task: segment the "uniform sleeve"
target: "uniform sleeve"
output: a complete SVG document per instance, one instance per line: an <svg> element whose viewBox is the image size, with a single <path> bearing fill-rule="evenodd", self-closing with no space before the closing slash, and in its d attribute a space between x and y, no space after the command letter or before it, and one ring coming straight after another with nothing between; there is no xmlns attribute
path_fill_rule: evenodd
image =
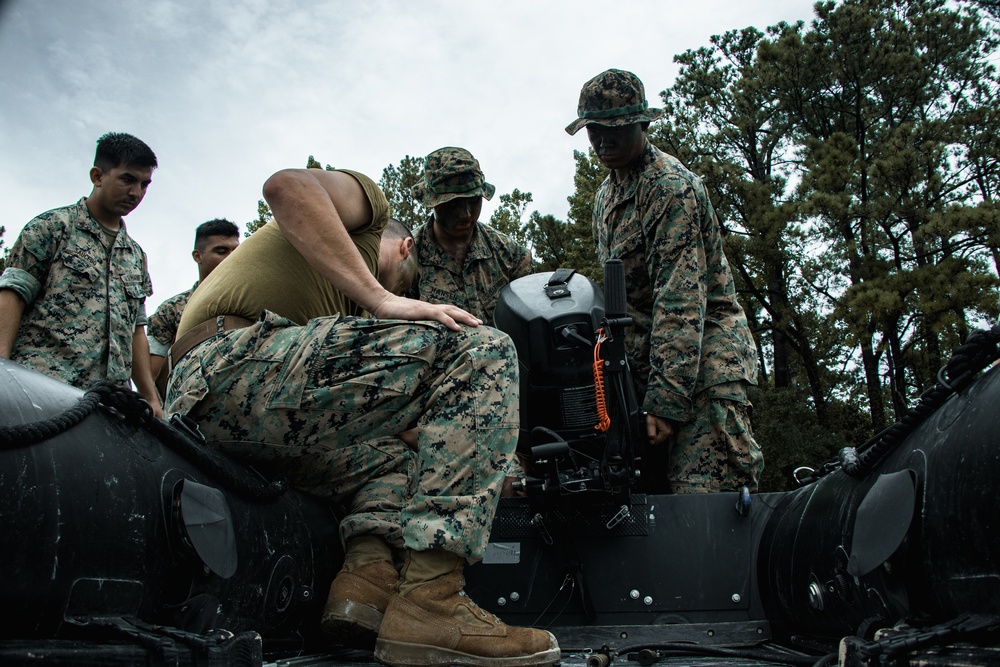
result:
<svg viewBox="0 0 1000 667"><path fill-rule="evenodd" d="M151 354L165 357L170 347L173 343L174 336L171 333L166 312L169 308L169 301L165 301L157 309L152 316L148 318L147 336L149 343Z"/></svg>
<svg viewBox="0 0 1000 667"><path fill-rule="evenodd" d="M701 219L712 214L698 198L694 188L699 185L674 176L665 176L653 183L645 194L643 229L646 239L646 262L652 286L653 300L650 340L650 371L643 409L652 414L681 422L690 421L693 395L698 376L707 305L707 266L704 242L701 232Z"/></svg>
<svg viewBox="0 0 1000 667"><path fill-rule="evenodd" d="M57 253L60 234L53 233L52 227L46 219L40 217L32 220L24 227L12 247L5 264L5 269L0 279L0 288L8 288L18 293L28 306L34 303L46 281L53 259Z"/></svg>
<svg viewBox="0 0 1000 667"><path fill-rule="evenodd" d="M510 277L510 282L522 277L529 275L533 272L533 267L531 253L527 247L518 245L519 255L516 263Z"/></svg>

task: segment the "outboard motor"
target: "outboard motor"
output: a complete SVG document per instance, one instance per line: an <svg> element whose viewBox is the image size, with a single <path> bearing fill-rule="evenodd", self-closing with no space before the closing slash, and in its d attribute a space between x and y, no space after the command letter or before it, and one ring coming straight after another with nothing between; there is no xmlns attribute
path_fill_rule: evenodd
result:
<svg viewBox="0 0 1000 667"><path fill-rule="evenodd" d="M589 279L568 269L530 275L514 281L502 291L494 314L495 326L511 336L519 356L521 433L518 450L527 465L527 490L531 496L545 495L554 498L592 491L627 495L634 487L639 476L639 461L634 445L638 412L624 351L623 331L631 322L625 312L623 267L619 260L612 260L606 267L605 283L614 286L606 311L604 293Z"/></svg>

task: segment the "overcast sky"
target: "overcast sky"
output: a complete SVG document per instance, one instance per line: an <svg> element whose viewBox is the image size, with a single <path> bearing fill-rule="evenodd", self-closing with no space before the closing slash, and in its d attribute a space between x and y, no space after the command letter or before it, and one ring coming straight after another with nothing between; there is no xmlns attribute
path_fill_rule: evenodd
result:
<svg viewBox="0 0 1000 667"><path fill-rule="evenodd" d="M477 1L253 0L0 0L0 195L4 245L10 247L25 222L43 211L77 201L90 193L89 173L97 137L110 130L132 133L151 146L160 162L144 202L127 219L128 231L148 252L155 293L146 303L150 314L161 301L189 287L198 276L190 254L195 226L213 217L227 217L241 226L254 218L263 180L280 168L303 167L310 153L322 163L361 170L377 181L384 167L450 144L471 149L499 194L518 189L533 193L532 209L565 220L574 171L573 151L587 149L585 132L570 138L562 129L574 119L580 87L588 79L611 66L633 71L644 81L651 106L660 106L659 92L670 86L677 72L672 56L708 44L710 36L733 29L813 19L812 0ZM481 220L487 220L498 199L485 205Z"/></svg>

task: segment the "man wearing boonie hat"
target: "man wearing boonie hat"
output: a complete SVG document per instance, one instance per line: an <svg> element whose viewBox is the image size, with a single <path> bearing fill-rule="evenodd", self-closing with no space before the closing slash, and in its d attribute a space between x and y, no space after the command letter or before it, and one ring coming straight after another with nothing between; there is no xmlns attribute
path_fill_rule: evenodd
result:
<svg viewBox="0 0 1000 667"><path fill-rule="evenodd" d="M752 435L747 387L756 383L757 365L756 349L744 312L736 299L733 277L722 247L721 228L702 180L673 157L652 146L645 134L650 122L660 117L662 110L649 108L642 82L632 72L610 69L585 82L580 94L577 119L565 129L571 136L585 126L594 152L611 171L598 189L593 207L594 233L599 260L619 259L624 263L629 314L634 321L625 341L638 394L644 411L650 446L644 455L646 491L682 493L737 490L742 484L756 490L764 456Z"/></svg>
<svg viewBox="0 0 1000 667"><path fill-rule="evenodd" d="M430 220L413 232L420 271L417 286L409 295L431 303L452 303L471 313L487 324L493 324L493 311L502 288L515 279L531 273L531 256L527 248L506 235L478 221L484 199L491 200L496 188L486 181L478 161L467 149L446 146L434 151L426 157L423 178L411 188L415 199L430 210Z"/></svg>

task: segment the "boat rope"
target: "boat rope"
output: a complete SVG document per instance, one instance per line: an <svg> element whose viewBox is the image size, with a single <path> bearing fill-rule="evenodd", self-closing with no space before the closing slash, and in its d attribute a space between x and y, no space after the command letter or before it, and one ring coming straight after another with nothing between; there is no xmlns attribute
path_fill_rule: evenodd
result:
<svg viewBox="0 0 1000 667"><path fill-rule="evenodd" d="M140 394L107 381L99 381L92 384L76 404L56 415L32 423L0 427L0 450L20 448L41 443L73 428L100 407L134 427L147 430L161 442L239 495L249 499L267 502L276 499L288 489L285 480L268 481L254 475L247 469L227 459L209 447L193 422L178 418L171 423L155 418L151 406Z"/></svg>

